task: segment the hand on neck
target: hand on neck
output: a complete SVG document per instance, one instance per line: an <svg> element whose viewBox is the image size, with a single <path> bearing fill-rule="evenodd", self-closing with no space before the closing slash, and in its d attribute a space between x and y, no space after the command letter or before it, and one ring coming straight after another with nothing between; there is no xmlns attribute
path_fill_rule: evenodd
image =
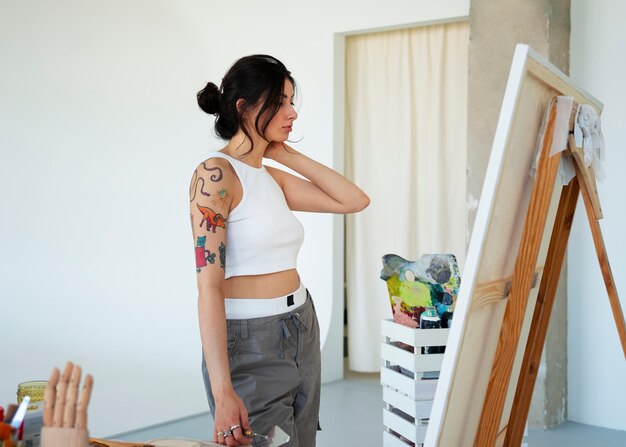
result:
<svg viewBox="0 0 626 447"><path fill-rule="evenodd" d="M256 133L251 135L253 139L252 142L240 129L230 140L228 144L222 149L223 152L245 163L257 168L261 167L264 154L269 142Z"/></svg>

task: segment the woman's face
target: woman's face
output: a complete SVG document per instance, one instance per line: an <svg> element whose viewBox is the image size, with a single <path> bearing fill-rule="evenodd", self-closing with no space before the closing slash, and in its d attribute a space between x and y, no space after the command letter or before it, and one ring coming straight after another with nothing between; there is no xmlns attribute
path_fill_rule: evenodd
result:
<svg viewBox="0 0 626 447"><path fill-rule="evenodd" d="M286 79L284 85L283 94L278 111L270 121L265 132L264 139L270 142L282 142L287 140L292 129L293 122L298 116L293 104L294 96L294 88L290 80ZM260 104L253 113L254 117L251 121L249 128L254 129L254 121L260 108Z"/></svg>

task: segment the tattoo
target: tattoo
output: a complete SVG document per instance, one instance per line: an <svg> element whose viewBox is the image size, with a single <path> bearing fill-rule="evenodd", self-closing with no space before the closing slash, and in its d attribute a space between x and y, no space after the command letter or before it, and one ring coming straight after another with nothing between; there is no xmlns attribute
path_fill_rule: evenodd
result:
<svg viewBox="0 0 626 447"><path fill-rule="evenodd" d="M225 268L226 255L225 244L222 242L221 242L219 247L220 263L220 268L221 266L224 270Z"/></svg>
<svg viewBox="0 0 626 447"><path fill-rule="evenodd" d="M207 222L205 226L207 231L211 231L215 234L217 226L225 229L225 221L222 214L218 213L207 207L203 207L198 204L197 203L197 207L202 214L203 218L199 226L201 228L203 223Z"/></svg>
<svg viewBox="0 0 626 447"><path fill-rule="evenodd" d="M227 208L227 200L229 196L228 191L224 188L220 188L214 196L211 202L215 205L223 209Z"/></svg>
<svg viewBox="0 0 626 447"><path fill-rule="evenodd" d="M205 183L205 181L203 177L199 177L198 174L197 170L196 170L193 175L190 190L190 197L192 194L192 190L193 192L193 197L191 197L190 202L194 202L193 201L197 195L198 183L202 182L202 184L200 188L200 193L205 196L210 196L211 194L204 191Z"/></svg>
<svg viewBox="0 0 626 447"><path fill-rule="evenodd" d="M209 179L213 182L218 182L223 179L223 174L221 168L217 167L212 168L208 168L205 163L206 162L202 162L204 169L210 172L213 171L218 171L217 174L212 174Z"/></svg>
<svg viewBox="0 0 626 447"><path fill-rule="evenodd" d="M215 262L215 260L216 254L207 250L207 260L210 264L214 264Z"/></svg>
<svg viewBox="0 0 626 447"><path fill-rule="evenodd" d="M190 187L190 195L191 196L190 203L194 200L197 194L198 185L201 181L202 185L200 187L200 193L205 196L210 196L211 194L204 191L205 185L205 180L203 176L199 176L197 168L193 175ZM217 182L221 181L223 177L223 173L221 167L207 167L206 162L202 162L203 168L208 172L218 171L210 175L209 179L213 182Z"/></svg>
<svg viewBox="0 0 626 447"><path fill-rule="evenodd" d="M202 236L197 238L197 245L195 249L196 259L196 271L199 273L202 267L206 267L207 263L211 264L215 264L215 258L216 254L211 252L210 250L206 250L205 246L206 242L206 236Z"/></svg>

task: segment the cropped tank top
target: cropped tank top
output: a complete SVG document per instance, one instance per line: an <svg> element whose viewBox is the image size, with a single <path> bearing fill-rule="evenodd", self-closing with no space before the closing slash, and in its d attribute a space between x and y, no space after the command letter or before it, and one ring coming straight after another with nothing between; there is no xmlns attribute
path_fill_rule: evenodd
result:
<svg viewBox="0 0 626 447"><path fill-rule="evenodd" d="M240 181L243 193L240 203L231 211L227 220L225 268L225 279L234 276L267 274L295 268L298 254L304 238L303 226L289 208L282 190L264 166L256 168L221 152L214 152L209 158L216 157L225 159L230 162Z"/></svg>

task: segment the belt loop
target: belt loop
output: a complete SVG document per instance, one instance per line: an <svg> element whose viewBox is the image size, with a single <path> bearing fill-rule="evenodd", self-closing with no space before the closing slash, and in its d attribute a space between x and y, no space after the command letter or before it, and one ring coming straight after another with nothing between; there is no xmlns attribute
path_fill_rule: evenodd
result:
<svg viewBox="0 0 626 447"><path fill-rule="evenodd" d="M240 319L241 336L243 340L246 340L248 337L248 323L246 319L242 319L241 321Z"/></svg>

